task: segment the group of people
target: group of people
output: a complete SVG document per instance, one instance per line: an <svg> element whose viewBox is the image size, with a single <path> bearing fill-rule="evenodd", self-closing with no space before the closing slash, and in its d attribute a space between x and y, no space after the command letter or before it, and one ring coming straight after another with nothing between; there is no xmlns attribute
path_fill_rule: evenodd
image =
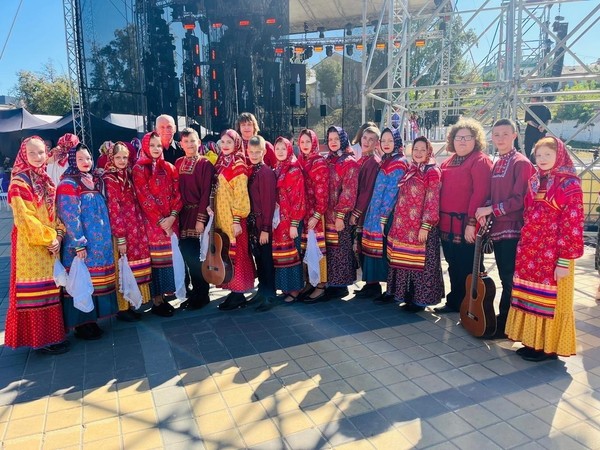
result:
<svg viewBox="0 0 600 450"><path fill-rule="evenodd" d="M373 299L377 304L399 303L406 312L417 312L440 303L445 296L440 247L448 264L450 288L445 305L434 310L439 313L457 312L466 294L465 281L473 266L477 227L492 215L491 236L502 285L496 337L508 337L525 345L518 353L525 359L536 361L575 354L573 299L573 260L583 253L583 209L580 182L563 143L554 137L542 138L535 146L537 169L513 147L517 127L507 118L496 122L492 129L492 141L500 157L494 162L485 152L487 141L480 122L463 118L448 130L447 142L448 159L438 166L431 143L423 136L413 139L410 161L405 155L400 131L392 127L381 130L372 122L361 126L353 142L362 150L357 158L345 130L332 126L326 132L327 155L321 155L316 132L304 128L297 137L297 156L292 141L280 136L271 144L258 135L258 124L253 114L242 113L235 128L222 132L218 152L207 156L194 129L181 129L181 142L174 141L175 125L171 116L159 116L155 131L145 135L140 142L107 144L103 172L95 170L90 150L72 135L65 135L52 151L51 162L65 168L56 187L48 171L48 151L39 137L25 139L16 158L8 198L14 214L10 299L5 340L8 347L29 346L50 354L68 351L67 331L82 339L97 339L103 334L96 320L114 315L124 320L138 320L141 316L118 291L119 263L125 256L145 302L152 302L152 313L170 317L174 310L168 301L176 290L172 254L177 246L185 263L186 299L179 308L197 310L209 304L209 284L203 277L200 258L201 240L209 223L226 238L233 277L219 287L231 291L217 307L225 311L253 305L259 312L301 301L308 304L347 296L361 266L363 286L354 297ZM71 297L55 285L52 268L58 258L68 271L76 257L84 261L92 277L94 309L86 313L76 308ZM258 290L250 299L244 295L253 289L258 276Z"/></svg>

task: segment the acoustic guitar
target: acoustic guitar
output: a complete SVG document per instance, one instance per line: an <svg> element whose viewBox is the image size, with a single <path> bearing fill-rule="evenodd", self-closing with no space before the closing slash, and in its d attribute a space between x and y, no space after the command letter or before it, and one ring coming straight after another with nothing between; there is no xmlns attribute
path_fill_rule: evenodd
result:
<svg viewBox="0 0 600 450"><path fill-rule="evenodd" d="M216 229L215 224L216 220L213 218L209 234L209 244L206 258L202 264L202 275L206 282L217 286L229 282L233 276L233 268L229 254L229 248L230 244L228 236L220 230ZM214 203L215 191L213 187L210 198L210 207L212 211L216 211Z"/></svg>
<svg viewBox="0 0 600 450"><path fill-rule="evenodd" d="M496 292L496 287L494 281L485 273L480 273L480 267L482 255L483 238L490 228L492 223L492 219L489 215L484 226L481 226L477 234L476 240L472 273L466 277L466 294L461 304L460 313L461 324L470 334L476 337L483 337L495 334L497 325L495 312L493 304Z"/></svg>

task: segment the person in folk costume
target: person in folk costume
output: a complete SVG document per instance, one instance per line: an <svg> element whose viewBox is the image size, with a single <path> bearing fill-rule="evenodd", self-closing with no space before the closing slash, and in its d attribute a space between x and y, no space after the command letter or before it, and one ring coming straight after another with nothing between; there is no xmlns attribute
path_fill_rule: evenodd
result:
<svg viewBox="0 0 600 450"><path fill-rule="evenodd" d="M137 199L141 207L145 223L145 229L148 236L152 271L151 293L153 300L152 312L158 316L169 317L173 315L174 309L164 298L164 294L169 294L175 291L171 236L179 231L178 217L182 204L179 188L179 177L176 168L163 158L163 149L160 138L156 132L149 132L142 138L142 152L132 171L132 176Z"/></svg>
<svg viewBox="0 0 600 450"><path fill-rule="evenodd" d="M68 158L69 166L57 188L57 213L66 230L62 248L62 263L68 271L75 258L81 258L89 270L94 290L92 298L95 306L91 312L85 313L75 308L72 297L64 295L63 306L65 324L68 329L74 328L76 337L88 340L99 339L103 332L96 323L97 319L114 315L118 312L116 293L116 279L112 237L106 201L103 195L104 189L102 178L93 171L93 159L90 151L84 144L80 144L70 150Z"/></svg>
<svg viewBox="0 0 600 450"><path fill-rule="evenodd" d="M275 269L275 287L283 292L282 299L287 303L292 303L296 301L300 292L304 285L302 260L300 259L301 247L301 227L305 214L305 198L304 177L298 161L293 152L292 143L286 138L278 137L275 142L275 154L278 162L275 168L275 173L277 177L277 200L280 210L280 222L273 232L273 257Z"/></svg>
<svg viewBox="0 0 600 450"><path fill-rule="evenodd" d="M128 263L133 273L145 303L151 300L150 284L152 272L149 245L142 211L137 199L129 165L131 154L127 144L119 141L107 151L107 163L102 177L104 182L116 260L123 256L127 257ZM122 293L117 291L117 298L119 309L117 319L130 322L141 319L141 314L133 309ZM119 279L119 267L117 263L116 267L117 279Z"/></svg>
<svg viewBox="0 0 600 450"><path fill-rule="evenodd" d="M275 271L273 259L272 231L273 218L277 196L277 177L271 168L264 163L263 159L266 149L266 141L260 136L253 136L249 140L247 152L251 163L250 174L248 180L248 188L251 206L251 211L247 219L251 250L256 262L258 281L258 292L248 303L257 304L256 311L267 311L276 305L275 296Z"/></svg>
<svg viewBox="0 0 600 450"><path fill-rule="evenodd" d="M410 312L419 312L426 306L434 305L440 302L444 295L444 286L440 250L440 238L437 226L439 219L439 207L441 183L441 172L433 155L433 147L426 137L421 136L415 139L412 146L412 160L404 176L400 181L398 195L394 209L392 223L387 238L387 254L389 265L387 284L387 292L393 296L395 301L402 303L403 310Z"/></svg>
<svg viewBox="0 0 600 450"><path fill-rule="evenodd" d="M186 270L193 287L188 299L181 304L182 309L194 310L202 308L210 303L209 286L202 274L202 265L199 259L200 249L199 237L203 234L209 218L208 211L215 169L208 159L199 155L200 140L196 131L190 128L184 128L181 132L181 145L186 155L178 159L175 164L179 175L179 186L183 207L179 215L180 235L179 246L186 266Z"/></svg>
<svg viewBox="0 0 600 450"><path fill-rule="evenodd" d="M248 229L246 219L250 212L250 201L248 191L248 168L245 162L241 136L234 129L228 129L221 134L221 153L216 165L217 186L215 200L215 226L228 236L230 243L229 253L233 267L233 278L227 283L219 287L232 291L217 308L226 311L245 306L246 301L244 293L249 291L254 287L255 269L250 253Z"/></svg>
<svg viewBox="0 0 600 450"><path fill-rule="evenodd" d="M404 175L408 166L407 161L403 154L403 143L399 129L387 128L382 131L380 142L382 153L382 163L375 182L372 196L367 210L363 228L363 233L361 246L363 255L362 276L367 285L375 285L379 294L374 300L379 303L387 303L394 302L393 295L382 294L379 283L387 280L388 274L388 264L386 256L386 235L389 228L388 221L396 201L398 190L398 184Z"/></svg>
<svg viewBox="0 0 600 450"><path fill-rule="evenodd" d="M96 166L97 170L102 171L105 167L108 161L108 152L114 145L115 144L111 141L104 141L99 150L99 155L100 155L97 161Z"/></svg>
<svg viewBox="0 0 600 450"><path fill-rule="evenodd" d="M12 176L8 191L8 201L13 211L14 226L11 235L11 264L9 288L9 303L6 319L5 345L10 348L30 347L48 354L60 354L69 351L69 343L66 339L60 296L60 289L56 285L53 278L54 261L59 253L65 230L57 219L55 208L55 185L46 172L47 150L43 140L35 135L22 142L12 170Z"/></svg>
<svg viewBox="0 0 600 450"><path fill-rule="evenodd" d="M493 219L489 235L493 243L494 255L502 286L502 292L499 304L499 313L496 320L497 326L495 335L486 337L505 338L504 331L509 310L513 283L517 247L523 222L524 199L528 189L528 181L536 171L528 158L517 151L513 145L517 137L516 126L510 119L500 119L493 124L492 131L492 140L499 154L499 159L495 162L492 170L491 187L491 196L487 206L478 208L476 212L476 217L483 226L486 221L486 217L491 215Z"/></svg>
<svg viewBox="0 0 600 450"><path fill-rule="evenodd" d="M378 130L378 127L376 123L371 121L369 121L362 124L359 128L351 143L351 147L355 157L361 166L367 159L362 157L363 145L366 147L365 149L367 153L371 152L371 153L375 150L379 143L379 134L374 140L371 136L370 143L366 142L363 142L362 138L365 130L368 128L374 128ZM368 154L364 156L369 156ZM373 146L372 148L369 146Z"/></svg>
<svg viewBox="0 0 600 450"><path fill-rule="evenodd" d="M438 313L458 312L466 293L465 283L467 276L471 273L474 259L477 220L475 214L478 207L484 206L490 195L492 161L484 152L487 146L487 142L483 128L479 122L473 119L461 119L447 131L447 151L453 154L441 164L442 184L440 195L440 219L439 226L444 257L447 263L450 282L450 291L446 296L446 305L434 309Z"/></svg>
<svg viewBox="0 0 600 450"><path fill-rule="evenodd" d="M329 153L326 159L330 171L328 208L325 217L327 257L327 267L328 287L326 292L329 299L345 297L348 293L347 286L352 284L356 278L357 263L353 249L352 240L352 228L349 223L349 218L357 197L359 166L353 155L349 146L348 135L342 128L333 126L327 130L327 137Z"/></svg>
<svg viewBox="0 0 600 450"><path fill-rule="evenodd" d="M260 130L257 120L253 113L246 112L242 112L239 116L236 123L236 130L240 136L241 136L244 150L244 159L246 164L250 166L248 154L248 145L249 139L253 136L257 136ZM263 158L265 164L271 168L275 168L277 161L274 151L273 145L269 142L265 140L265 146L266 150Z"/></svg>
<svg viewBox="0 0 600 450"><path fill-rule="evenodd" d="M58 141L56 146L50 150L46 170L56 187L60 183L61 177L68 167L68 153L70 149L78 145L80 142L77 136L70 133L65 133Z"/></svg>
<svg viewBox="0 0 600 450"><path fill-rule="evenodd" d="M517 250L512 296L505 332L511 340L523 342L524 347L516 351L523 359L537 362L558 356L570 356L576 353L575 321L573 308L574 286L574 260L583 254L583 229L584 215L581 182L563 141L553 137L545 137L537 142L534 149L537 171L529 180L529 188L525 199L524 222Z"/></svg>
<svg viewBox="0 0 600 450"><path fill-rule="evenodd" d="M327 282L327 266L325 236L325 215L328 204L329 170L326 160L320 155L318 138L315 132L309 129L305 129L300 132L298 143L300 151L298 159L304 176L306 210L302 230L302 248L304 253L306 249L309 230L314 230L318 245L324 257L319 261L320 271L319 283L314 288L307 280L303 291L302 300L306 303L313 303L323 299Z"/></svg>
<svg viewBox="0 0 600 450"><path fill-rule="evenodd" d="M356 225L356 246L361 268L364 262L364 255L362 251L362 233L367 209L371 200L375 183L381 163L380 145L379 142L381 136L381 132L376 126L372 125L363 129L360 140L361 153L362 155L358 162L360 166L358 177L358 189L356 201L350 217L350 225ZM359 290L354 292L356 297L378 297L382 292L378 282L367 283Z"/></svg>

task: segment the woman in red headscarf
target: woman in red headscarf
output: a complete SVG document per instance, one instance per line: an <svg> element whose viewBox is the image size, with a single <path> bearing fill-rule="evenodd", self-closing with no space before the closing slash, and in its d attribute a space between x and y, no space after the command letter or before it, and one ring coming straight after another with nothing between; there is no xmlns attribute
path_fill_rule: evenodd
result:
<svg viewBox="0 0 600 450"><path fill-rule="evenodd" d="M409 312L418 312L427 306L439 303L444 296L444 288L441 264L439 231L437 227L439 220L439 209L441 182L441 172L433 155L433 147L426 137L418 137L412 143L412 160L404 176L400 181L398 196L392 216L392 224L387 239L387 255L389 262L387 282L387 291L399 302L404 302L403 309Z"/></svg>
<svg viewBox="0 0 600 450"><path fill-rule="evenodd" d="M512 297L505 331L510 339L523 342L524 347L516 352L524 359L538 362L552 357L574 355L576 351L575 323L573 309L574 281L574 260L583 254L583 226L584 216L581 183L563 142L553 136L539 139L535 146L536 172L529 181L529 189L525 199L524 224L517 250Z"/></svg>
<svg viewBox="0 0 600 450"><path fill-rule="evenodd" d="M318 138L315 132L309 129L305 129L300 132L298 144L300 149L299 162L303 172L305 181L305 191L306 213L304 219L302 233L302 249L306 250L308 231L314 230L319 248L324 257L319 261L320 275L319 283L313 288L307 280L306 285L303 290L306 295L303 299L305 303L315 302L321 299L324 295L327 279L327 268L325 238L325 213L328 205L329 171L325 158L320 156Z"/></svg>
<svg viewBox="0 0 600 450"><path fill-rule="evenodd" d="M160 316L168 317L173 315L174 309L169 303L164 301L163 294L173 293L176 289L175 285L172 254L171 235L178 232L178 217L182 204L178 183L178 172L174 166L166 161L163 156L163 149L159 135L155 131L145 135L142 140L142 152L133 169L132 174L136 195L144 215L145 227L148 237L152 270L151 294L153 298L152 312Z"/></svg>
<svg viewBox="0 0 600 450"><path fill-rule="evenodd" d="M230 282L219 287L232 291L223 302L217 307L222 310L232 310L244 306L246 302L244 293L249 291L254 287L255 269L250 253L248 229L246 219L250 212L250 200L248 190L248 169L245 162L241 136L234 129L228 129L221 134L221 151L215 167L217 179L217 184L215 200L215 226L228 236L230 243L229 253L233 264L233 277Z"/></svg>
<svg viewBox="0 0 600 450"><path fill-rule="evenodd" d="M64 232L63 227L58 223L55 208L56 187L46 172L47 151L43 140L36 135L24 140L20 148L13 167L11 180L8 190L8 201L13 210L14 224L11 236L11 259L9 305L6 320L5 345L10 348L31 347L50 354L58 354L66 352L69 348L66 339L59 290L53 279L53 269L54 259L58 256Z"/></svg>
<svg viewBox="0 0 600 450"><path fill-rule="evenodd" d="M302 172L293 151L292 143L287 139L280 137L275 142L275 153L277 161L275 172L277 179L277 201L280 213L280 221L278 225L273 231L273 257L275 269L275 287L284 293L284 302L291 303L296 301L299 293L304 285L302 262L300 258L300 227L305 214L305 202L304 179Z"/></svg>
<svg viewBox="0 0 600 450"><path fill-rule="evenodd" d="M80 142L78 137L70 133L67 133L60 138L59 139L57 145L50 150L46 169L48 174L56 186L58 185L63 174L68 169L68 153L70 149L77 146Z"/></svg>
<svg viewBox="0 0 600 450"><path fill-rule="evenodd" d="M129 165L131 154L127 143L119 142L107 150L107 162L103 176L114 245L117 252L115 256L115 262L122 256L126 256L135 277L144 301L149 301L151 297L150 290L150 284L152 272L148 239L141 209L136 197ZM141 314L131 309L129 303L120 292L116 292L119 310L116 318L126 321L140 320ZM116 268L118 280L118 263Z"/></svg>

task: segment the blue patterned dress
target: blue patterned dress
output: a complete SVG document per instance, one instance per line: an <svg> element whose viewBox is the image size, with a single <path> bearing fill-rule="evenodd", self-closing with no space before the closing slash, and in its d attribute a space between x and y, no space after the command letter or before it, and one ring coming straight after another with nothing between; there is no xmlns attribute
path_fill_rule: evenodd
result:
<svg viewBox="0 0 600 450"><path fill-rule="evenodd" d="M398 183L406 171L408 164L402 152L402 141L399 130L387 128L381 133L391 132L394 138L394 148L392 153L383 155L381 166L376 179L373 192L364 222L361 248L364 258L362 270L363 281L370 283L387 281L388 263L386 257L386 240L380 228L383 224L387 233L388 228L388 220L394 207L398 192Z"/></svg>
<svg viewBox="0 0 600 450"><path fill-rule="evenodd" d="M99 318L110 316L116 314L118 310L115 288L116 282L114 257L108 211L104 197L94 182L97 178L87 178L84 182L82 174L75 168L64 176L57 189L57 213L66 230L61 249L61 260L68 272L75 257L77 249L85 248L87 252L85 263L90 273L94 289L93 297L94 309L88 313L84 313L74 307L72 298L66 294L63 303L65 326L68 330L86 323L94 322Z"/></svg>

